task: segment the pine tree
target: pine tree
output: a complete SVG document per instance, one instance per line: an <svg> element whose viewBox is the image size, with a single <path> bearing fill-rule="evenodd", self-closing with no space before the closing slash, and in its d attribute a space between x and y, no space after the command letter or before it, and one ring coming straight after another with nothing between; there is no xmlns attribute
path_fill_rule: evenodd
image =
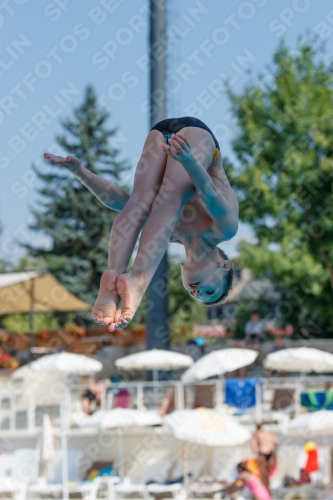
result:
<svg viewBox="0 0 333 500"><path fill-rule="evenodd" d="M51 243L50 249L30 246L28 250L31 255L44 257L47 267L68 290L92 305L98 293L100 276L106 270L109 238L110 232L116 213L105 207L76 179L64 169L55 165L50 166L45 164L45 168L33 167L42 186L38 191L42 202L33 212L35 220L30 229L40 231L49 236ZM119 184L123 173L127 168L126 164L117 160L118 151L110 145L110 139L114 136L116 129L107 129L106 122L109 118L109 113L99 110L93 87L87 86L82 104L74 110L74 118L61 122L65 132L57 137L57 142L64 152L78 157L83 165L96 174ZM82 313L86 320L91 320L90 313Z"/></svg>

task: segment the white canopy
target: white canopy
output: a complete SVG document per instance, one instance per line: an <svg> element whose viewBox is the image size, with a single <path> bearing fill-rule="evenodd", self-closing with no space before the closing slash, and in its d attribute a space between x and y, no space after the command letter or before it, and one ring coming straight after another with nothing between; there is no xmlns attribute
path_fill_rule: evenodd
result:
<svg viewBox="0 0 333 500"><path fill-rule="evenodd" d="M197 361L188 369L184 373L181 378L183 383L192 383L203 380L213 376L219 375L236 370L245 366L252 364L258 356L258 352L250 349L234 348L226 348L228 349L215 350L204 356Z"/></svg>
<svg viewBox="0 0 333 500"><path fill-rule="evenodd" d="M318 349L306 347L300 347L298 348L293 348L283 349L270 354L264 359L264 367L268 369L292 372L319 372L317 373L326 372L333 372L333 354Z"/></svg>
<svg viewBox="0 0 333 500"><path fill-rule="evenodd" d="M0 274L0 314L29 313L32 309L36 312L68 311L89 310L91 306L85 302L76 297L67 290L49 273L38 271L25 272L7 273Z"/></svg>
<svg viewBox="0 0 333 500"><path fill-rule="evenodd" d="M32 378L36 373L47 372L74 373L84 375L94 373L100 371L103 366L101 362L84 355L64 352L53 354L44 356L33 361L19 368L13 372L12 377L15 379L27 377L31 376Z"/></svg>
<svg viewBox="0 0 333 500"><path fill-rule="evenodd" d="M190 356L172 351L159 349L154 349L143 351L118 359L115 363L116 367L125 370L167 370L184 368L189 366L193 363L193 359Z"/></svg>
<svg viewBox="0 0 333 500"><path fill-rule="evenodd" d="M207 446L218 446L231 447L243 444L251 438L250 432L245 428L229 417L216 411L205 408L200 408L193 410L183 410L175 411L163 418L163 425L170 430L175 437L181 440Z"/></svg>
<svg viewBox="0 0 333 500"><path fill-rule="evenodd" d="M311 437L320 436L324 436L328 434L333 434L333 411L323 410L315 412L301 415L288 423L282 430L283 434L290 436L295 436L307 438Z"/></svg>
<svg viewBox="0 0 333 500"><path fill-rule="evenodd" d="M96 411L93 415L83 419L80 425L82 427L97 427L102 429L138 426L149 426L162 424L162 420L156 411L143 411L132 409L115 408L117 409L105 411Z"/></svg>

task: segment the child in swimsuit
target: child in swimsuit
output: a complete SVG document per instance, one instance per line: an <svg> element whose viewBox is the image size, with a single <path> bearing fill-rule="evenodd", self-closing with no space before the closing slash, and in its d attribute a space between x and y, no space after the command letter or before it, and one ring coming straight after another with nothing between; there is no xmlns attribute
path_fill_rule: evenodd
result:
<svg viewBox="0 0 333 500"><path fill-rule="evenodd" d="M120 211L114 222L111 233L108 270L101 277L100 291L93 309L93 317L97 323L109 326L110 331L125 327L133 317L170 241L181 243L185 246L186 260L181 266L183 284L193 298L208 306L222 303L231 288L233 273L232 265L225 253L216 245L230 239L236 234L238 225L238 203L224 171L218 143L210 129L197 118L186 117L165 120L155 125L149 133L136 169L133 190L131 195L114 185L96 176L83 167L78 159L72 156L64 158L48 154L43 155L47 160L67 168L108 207ZM137 255L131 269L127 269L134 247L142 229Z"/></svg>
<svg viewBox="0 0 333 500"><path fill-rule="evenodd" d="M263 484L257 476L249 471L243 463L239 463L237 469L239 474L236 480L230 485L224 489L224 494L230 494L236 491L245 487L249 490L252 495L253 500L271 500L271 496L267 488Z"/></svg>

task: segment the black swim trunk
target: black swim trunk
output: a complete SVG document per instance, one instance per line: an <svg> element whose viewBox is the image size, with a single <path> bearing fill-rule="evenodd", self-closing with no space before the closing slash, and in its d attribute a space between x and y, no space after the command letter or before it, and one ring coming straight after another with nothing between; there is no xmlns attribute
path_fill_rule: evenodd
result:
<svg viewBox="0 0 333 500"><path fill-rule="evenodd" d="M219 152L220 152L220 148L217 140L213 133L205 123L198 119L193 117L182 117L180 118L171 118L163 120L154 125L151 130L157 130L161 132L165 137L166 141L170 138L172 134L178 132L185 127L195 127L203 129L210 133L215 143L216 148L213 156L213 160L217 157Z"/></svg>
<svg viewBox="0 0 333 500"><path fill-rule="evenodd" d="M267 461L268 461L273 457L273 453L266 454L261 452L260 451L259 456L263 456L266 460Z"/></svg>

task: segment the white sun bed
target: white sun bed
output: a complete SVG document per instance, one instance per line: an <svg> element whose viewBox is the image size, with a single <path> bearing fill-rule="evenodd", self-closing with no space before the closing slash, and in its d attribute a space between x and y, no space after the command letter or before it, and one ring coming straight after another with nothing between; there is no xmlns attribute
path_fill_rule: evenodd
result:
<svg viewBox="0 0 333 500"><path fill-rule="evenodd" d="M150 492L152 493L152 489L154 484L153 481L158 482L158 487L162 483L167 481L168 475L170 471L172 463L170 460L163 460L159 461L152 461L147 463L141 475L140 480L136 481L133 481L127 478L120 484L114 487L116 498L121 498L135 494L145 499L151 499Z"/></svg>
<svg viewBox="0 0 333 500"><path fill-rule="evenodd" d="M17 449L11 454L6 455L6 454L0 456L0 494L9 494L16 500L25 500L28 486L31 482L35 481L38 476L38 454L35 449L25 448Z"/></svg>

